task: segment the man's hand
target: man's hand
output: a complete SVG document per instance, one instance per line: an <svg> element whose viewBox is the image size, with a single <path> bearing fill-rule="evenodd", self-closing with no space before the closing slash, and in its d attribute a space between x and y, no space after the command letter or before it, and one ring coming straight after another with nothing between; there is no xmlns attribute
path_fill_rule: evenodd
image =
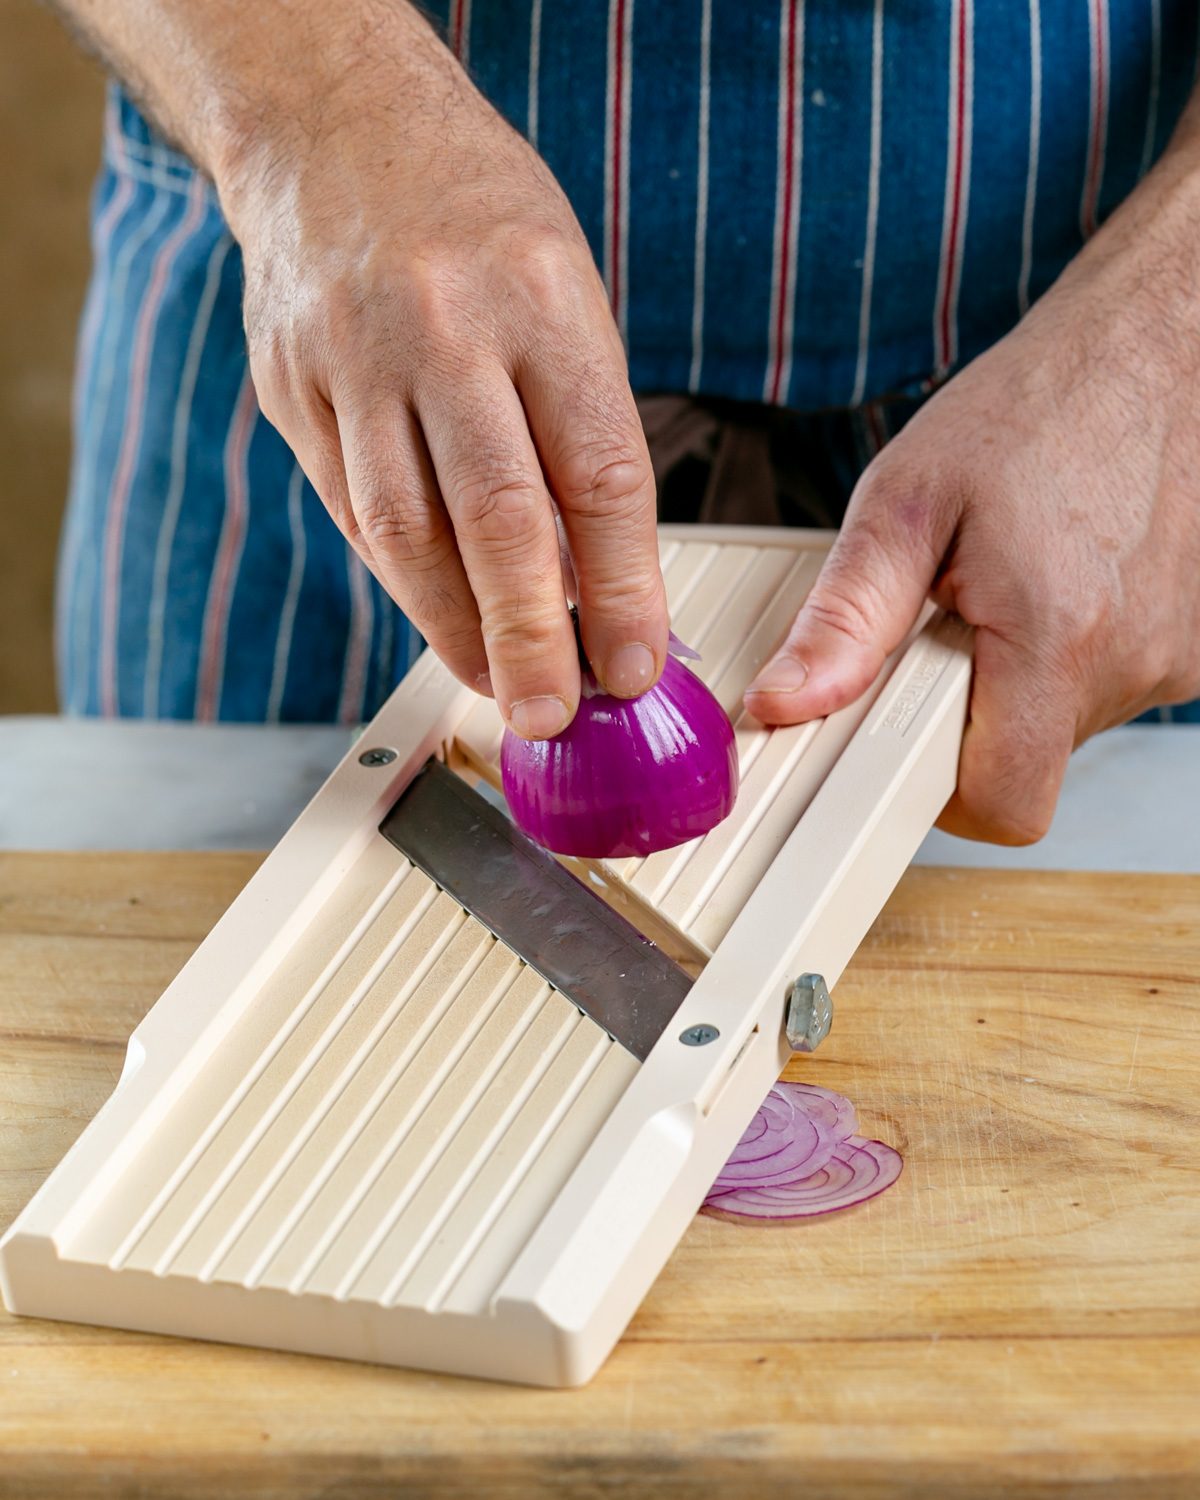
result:
<svg viewBox="0 0 1200 1500"><path fill-rule="evenodd" d="M290 444L334 518L371 569L461 681L494 694L508 722L526 738L550 737L574 716L580 689L577 649L564 595L563 535L576 576L584 646L600 680L612 692L631 697L654 683L666 657L667 618L657 550L653 477L619 338L587 244L564 195L539 157L491 108L415 9L391 0L296 0L286 7L245 5L244 0L59 0L110 57L160 123L213 178L244 259L246 320L252 375L262 410Z"/></svg>
<svg viewBox="0 0 1200 1500"><path fill-rule="evenodd" d="M859 696L909 630L927 594L976 627L975 676L957 789L940 825L967 837L1017 844L1035 841L1049 828L1069 754L1083 739L1156 705L1200 696L1200 126L1195 101L1168 155L1015 330L948 383L869 466L852 498L841 533L785 645L746 694L750 710L769 723L793 723L828 714Z"/></svg>

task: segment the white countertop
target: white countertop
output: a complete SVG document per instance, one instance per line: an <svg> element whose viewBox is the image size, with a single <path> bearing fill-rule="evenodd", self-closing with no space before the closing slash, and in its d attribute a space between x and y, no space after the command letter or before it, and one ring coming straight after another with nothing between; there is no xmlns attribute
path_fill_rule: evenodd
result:
<svg viewBox="0 0 1200 1500"><path fill-rule="evenodd" d="M208 725L41 717L0 717L0 849L267 849L276 842L356 737L352 731L338 726ZM1157 725L1120 727L1088 743L1073 758L1055 825L1042 843L1025 849L1001 849L931 833L916 858L923 863L1040 868L1200 872L1200 726Z"/></svg>

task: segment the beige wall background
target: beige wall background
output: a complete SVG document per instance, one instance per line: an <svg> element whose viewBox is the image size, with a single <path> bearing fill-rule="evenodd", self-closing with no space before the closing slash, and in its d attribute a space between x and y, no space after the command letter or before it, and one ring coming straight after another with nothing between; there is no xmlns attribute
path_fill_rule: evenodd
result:
<svg viewBox="0 0 1200 1500"><path fill-rule="evenodd" d="M0 209L0 451L4 469L0 500L0 713L52 712L55 708L52 649L53 572L70 456L69 407L75 331L88 271L87 200L99 153L103 83L98 68L82 57L55 17L33 0L0 0Z"/></svg>

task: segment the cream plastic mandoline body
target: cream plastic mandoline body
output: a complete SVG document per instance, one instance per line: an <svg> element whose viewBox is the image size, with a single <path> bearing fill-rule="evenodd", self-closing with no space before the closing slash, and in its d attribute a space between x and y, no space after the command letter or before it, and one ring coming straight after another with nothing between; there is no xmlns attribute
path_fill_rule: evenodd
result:
<svg viewBox="0 0 1200 1500"><path fill-rule="evenodd" d="M494 777L500 719L426 653L132 1036L119 1086L0 1243L0 1287L10 1311L549 1385L582 1384L598 1369L691 1220L715 1175L789 1057L782 1026L788 982L807 971L834 983L954 787L970 674L969 635L959 622L930 612L862 701L818 724L767 732L738 710L742 690L780 639L818 571L830 534L668 526L661 541L675 630L703 653L699 670L735 719L743 782L735 814L703 841L598 872L635 924L691 957L700 977L643 1064L572 1005L378 834L380 821L432 753ZM679 1034L700 1022L720 1031L708 1046L683 1046ZM392 764L365 767L357 756L368 745L395 749Z"/></svg>

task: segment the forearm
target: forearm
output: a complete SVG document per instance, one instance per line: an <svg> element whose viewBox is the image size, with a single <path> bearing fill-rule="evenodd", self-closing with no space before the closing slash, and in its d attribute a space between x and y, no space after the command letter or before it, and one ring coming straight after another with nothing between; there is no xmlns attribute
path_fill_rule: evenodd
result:
<svg viewBox="0 0 1200 1500"><path fill-rule="evenodd" d="M382 101L394 106L396 88L457 70L453 58L409 0L267 0L259 5L247 0L50 0L74 32L127 87L159 129L223 189L235 181L265 142L303 146L331 125L327 115L355 97L361 111L386 80Z"/></svg>
<svg viewBox="0 0 1200 1500"><path fill-rule="evenodd" d="M1200 312L1200 143L1200 90L1197 86L1161 158L1085 246L1063 277L1063 286L1090 281L1100 291L1110 287L1133 316L1151 312L1156 305L1173 314L1179 305L1195 304Z"/></svg>
<svg viewBox="0 0 1200 1500"><path fill-rule="evenodd" d="M581 694L578 649L564 594L557 515L571 547L585 650L601 682L619 696L636 696L654 684L665 660L668 628L656 533L653 476L607 295L571 205L536 152L492 108L415 8L402 0L54 0L162 127L215 180L223 213L241 248L248 360L259 407L290 446L347 539L461 681L492 693L513 730L529 738L548 738L569 723Z"/></svg>

